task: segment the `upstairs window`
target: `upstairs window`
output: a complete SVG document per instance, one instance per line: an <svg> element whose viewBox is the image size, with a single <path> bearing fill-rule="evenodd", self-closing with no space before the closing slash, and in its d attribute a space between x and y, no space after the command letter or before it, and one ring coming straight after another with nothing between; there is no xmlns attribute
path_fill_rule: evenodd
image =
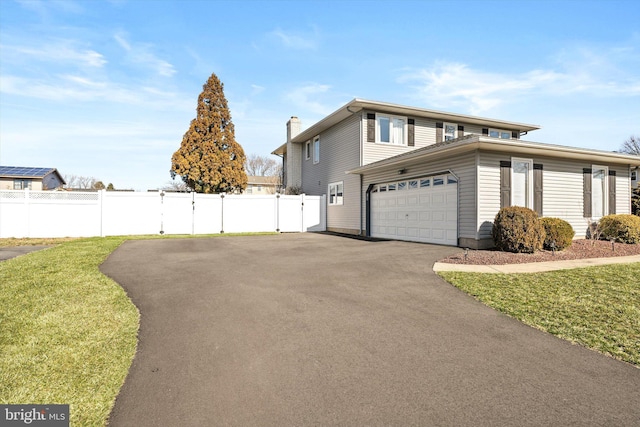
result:
<svg viewBox="0 0 640 427"><path fill-rule="evenodd" d="M457 136L457 125L452 123L444 123L443 126L443 140L446 141L452 140L456 138Z"/></svg>
<svg viewBox="0 0 640 427"><path fill-rule="evenodd" d="M313 163L315 164L319 163L320 155L320 140L319 136L316 136L313 141Z"/></svg>
<svg viewBox="0 0 640 427"><path fill-rule="evenodd" d="M377 115L376 119L377 129L377 142L382 143L398 145L407 145L405 134L406 135L405 127L407 122L405 118L401 117Z"/></svg>
<svg viewBox="0 0 640 427"><path fill-rule="evenodd" d="M489 129L489 136L494 138L507 139L511 139L511 132L509 131L497 129Z"/></svg>

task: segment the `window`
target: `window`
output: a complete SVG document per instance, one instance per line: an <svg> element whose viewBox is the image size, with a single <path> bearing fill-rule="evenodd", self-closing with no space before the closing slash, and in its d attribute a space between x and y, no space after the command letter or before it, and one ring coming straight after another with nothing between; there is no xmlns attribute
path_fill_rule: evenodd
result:
<svg viewBox="0 0 640 427"><path fill-rule="evenodd" d="M405 127L407 122L405 118L392 116L386 116L378 115L376 120L377 126L377 142L382 143L398 145L407 145L405 134L406 136Z"/></svg>
<svg viewBox="0 0 640 427"><path fill-rule="evenodd" d="M443 135L444 141L454 140L457 136L457 126L456 124L448 123L444 123L443 126Z"/></svg>
<svg viewBox="0 0 640 427"><path fill-rule="evenodd" d="M313 163L315 164L319 163L320 151L320 140L319 136L316 136L313 141Z"/></svg>
<svg viewBox="0 0 640 427"><path fill-rule="evenodd" d="M489 136L495 138L506 139L510 139L511 137L511 133L510 131L495 129L489 129Z"/></svg>
<svg viewBox="0 0 640 427"><path fill-rule="evenodd" d="M425 187L429 187L430 185L430 178L425 178L427 179L421 179L420 182L420 186L421 188Z"/></svg>
<svg viewBox="0 0 640 427"><path fill-rule="evenodd" d="M434 178L433 179L433 185L436 186L444 185L444 179L441 177L436 177Z"/></svg>
<svg viewBox="0 0 640 427"><path fill-rule="evenodd" d="M398 185L398 190L403 190L407 188L406 186L406 182L399 182Z"/></svg>
<svg viewBox="0 0 640 427"><path fill-rule="evenodd" d="M14 182L14 190L17 190L32 189L32 181L28 179L15 179Z"/></svg>
<svg viewBox="0 0 640 427"><path fill-rule="evenodd" d="M607 182L608 168L604 166L594 166L592 168L592 217L599 218L605 215L608 210L608 191Z"/></svg>
<svg viewBox="0 0 640 427"><path fill-rule="evenodd" d="M311 157L311 141L307 141L305 145L305 151L306 155L305 156L306 160L309 160Z"/></svg>
<svg viewBox="0 0 640 427"><path fill-rule="evenodd" d="M637 171L632 171L631 174L631 180L633 181L637 181Z"/></svg>
<svg viewBox="0 0 640 427"><path fill-rule="evenodd" d="M533 193L532 189L533 173L533 161L530 159L526 159L512 158L511 195L511 205L525 207L533 209Z"/></svg>
<svg viewBox="0 0 640 427"><path fill-rule="evenodd" d="M418 181L416 180L411 180L413 181L409 181L409 187L410 189L414 189L418 188Z"/></svg>
<svg viewBox="0 0 640 427"><path fill-rule="evenodd" d="M343 205L343 182L338 182L329 184L329 205Z"/></svg>

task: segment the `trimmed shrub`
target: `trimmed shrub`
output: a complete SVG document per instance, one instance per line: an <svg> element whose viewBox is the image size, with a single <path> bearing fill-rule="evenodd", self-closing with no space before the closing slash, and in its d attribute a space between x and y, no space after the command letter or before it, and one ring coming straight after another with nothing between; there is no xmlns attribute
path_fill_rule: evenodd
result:
<svg viewBox="0 0 640 427"><path fill-rule="evenodd" d="M599 226L602 231L602 239L610 240L613 239L617 242L635 244L640 242L640 217L628 214L619 214L615 215L610 215L602 217L599 222Z"/></svg>
<svg viewBox="0 0 640 427"><path fill-rule="evenodd" d="M535 211L523 207L513 206L501 209L496 216L493 224L492 235L495 246L500 250L509 252L524 253L532 253L538 250L542 249L545 236L545 231Z"/></svg>
<svg viewBox="0 0 640 427"><path fill-rule="evenodd" d="M544 248L548 250L563 250L570 246L571 246L575 232L569 223L559 218L541 218L540 221L545 230ZM552 248L552 243L554 243L556 247Z"/></svg>

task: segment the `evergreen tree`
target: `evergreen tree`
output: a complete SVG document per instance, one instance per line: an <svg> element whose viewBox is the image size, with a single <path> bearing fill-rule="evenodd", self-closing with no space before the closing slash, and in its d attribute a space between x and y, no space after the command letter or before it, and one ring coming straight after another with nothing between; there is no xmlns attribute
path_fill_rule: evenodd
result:
<svg viewBox="0 0 640 427"><path fill-rule="evenodd" d="M215 74L212 74L204 86L202 92L199 96L196 110L197 114L184 136L180 148L172 155L171 177L179 175L188 187L199 193L213 193L243 191L247 185L247 176L244 169L245 155L241 146L235 141L234 128L223 90L223 85Z"/></svg>

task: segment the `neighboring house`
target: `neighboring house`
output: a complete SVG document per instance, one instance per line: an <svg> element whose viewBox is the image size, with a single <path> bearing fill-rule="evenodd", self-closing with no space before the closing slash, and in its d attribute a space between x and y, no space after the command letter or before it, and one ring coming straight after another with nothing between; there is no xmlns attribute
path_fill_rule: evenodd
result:
<svg viewBox="0 0 640 427"><path fill-rule="evenodd" d="M247 176L248 180L247 186L243 194L254 195L262 195L273 194L277 193L280 189L279 178L276 176Z"/></svg>
<svg viewBox="0 0 640 427"><path fill-rule="evenodd" d="M304 131L300 131L300 121L294 116L287 124L287 142L272 153L283 157L285 187L298 187L304 193L312 195L327 194L327 230L376 237L452 245L474 248L485 248L493 245L491 237L492 222L501 207L515 205L530 207L543 216L564 218L575 228L577 238L585 236L588 223L610 213L630 213L631 169L640 165L640 157L625 154L524 141L519 139L539 126L443 112L373 101L355 99Z"/></svg>
<svg viewBox="0 0 640 427"><path fill-rule="evenodd" d="M61 187L66 184L59 172L54 168L15 167L11 166L0 166L0 190L4 190L8 189L15 190L22 190L26 189L35 190L54 190Z"/></svg>

